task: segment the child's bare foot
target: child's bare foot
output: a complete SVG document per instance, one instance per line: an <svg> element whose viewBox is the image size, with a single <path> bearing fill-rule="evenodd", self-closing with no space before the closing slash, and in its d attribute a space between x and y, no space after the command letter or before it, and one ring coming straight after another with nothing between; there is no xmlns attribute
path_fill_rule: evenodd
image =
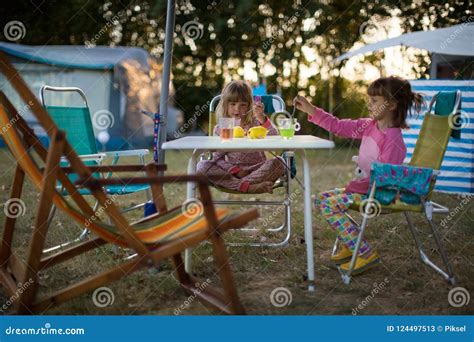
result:
<svg viewBox="0 0 474 342"><path fill-rule="evenodd" d="M267 193L265 192L272 193L273 191L273 182L266 181L256 184L251 184L248 189L248 193Z"/></svg>

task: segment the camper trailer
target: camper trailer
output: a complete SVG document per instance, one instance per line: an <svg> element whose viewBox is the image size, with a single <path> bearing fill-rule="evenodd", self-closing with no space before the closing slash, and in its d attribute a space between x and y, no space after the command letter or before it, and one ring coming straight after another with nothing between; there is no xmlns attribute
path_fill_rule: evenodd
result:
<svg viewBox="0 0 474 342"><path fill-rule="evenodd" d="M7 54L15 67L32 90L39 97L40 90L45 85L56 87L78 87L84 91L92 118L96 137L102 132L107 132L108 140L106 144L102 144L104 149L141 148L151 148L153 139L153 119L143 112L154 113L158 111L161 86L161 65L142 48L121 47L55 46L30 46L0 42L0 50ZM71 106L79 106L85 103L78 93L44 92L44 102L48 105ZM0 84L2 89L30 124L41 136L46 136L37 126L33 117L29 112L27 104L23 104L6 82L0 78ZM173 107L169 111L176 114L168 116L167 127L168 136L172 137L178 127L176 117L183 113Z"/></svg>

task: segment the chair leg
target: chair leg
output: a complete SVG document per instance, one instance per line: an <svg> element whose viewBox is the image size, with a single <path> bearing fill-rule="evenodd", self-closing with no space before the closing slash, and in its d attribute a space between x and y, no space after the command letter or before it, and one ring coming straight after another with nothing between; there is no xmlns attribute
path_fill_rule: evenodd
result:
<svg viewBox="0 0 474 342"><path fill-rule="evenodd" d="M177 277L181 284L186 284L190 283L190 278L189 274L185 271L184 262L181 256L181 254L176 254L172 258Z"/></svg>
<svg viewBox="0 0 474 342"><path fill-rule="evenodd" d="M428 221L432 231L435 241L444 263L447 271L447 274L444 272L440 274L443 274L446 278L446 274L448 276L447 279L453 286L455 284L455 280L451 265L448 259L446 251L440 238L438 233L437 228L432 220L427 218Z"/></svg>
<svg viewBox="0 0 474 342"><path fill-rule="evenodd" d="M339 239L336 237L333 247L332 251L331 256L334 256L336 254L338 247Z"/></svg>
<svg viewBox="0 0 474 342"><path fill-rule="evenodd" d="M285 188L285 198L283 202L283 206L285 211L283 223L280 227L267 229L267 231L272 232L278 232L284 230L286 227L287 233L283 241L273 244L268 244L268 246L273 247L279 247L287 245L291 236L291 200L292 202L291 195L291 156L286 155L285 159L285 163L287 167L285 173L286 177ZM262 246L266 246L263 243Z"/></svg>
<svg viewBox="0 0 474 342"><path fill-rule="evenodd" d="M48 229L48 220L52 205L60 159L63 149L65 136L62 132L56 131L53 136L50 149L48 153L41 186L42 190L40 194L40 198L35 221L34 223L32 236L29 247L24 277L21 281L24 284L28 282L33 283L19 296L19 300L14 305L14 310L21 314L25 314L30 313L30 308L35 298L39 286L37 276L39 270L41 265L41 258Z"/></svg>
<svg viewBox="0 0 474 342"><path fill-rule="evenodd" d="M149 187L145 192L146 192L146 197L148 202L149 201L153 199L152 195L151 190ZM139 156L140 162L142 165L146 165L145 160L145 158L143 154L142 154ZM146 176L146 171L145 174Z"/></svg>
<svg viewBox="0 0 474 342"><path fill-rule="evenodd" d="M291 200L287 197L282 205L284 209L284 216L282 225L276 228L265 229L266 232L275 233L281 232L285 234L284 238L280 241L267 243L261 242L246 242L236 243L228 242L227 244L228 246L237 247L243 246L252 247L269 247L274 248L287 246L291 237ZM238 231L258 231L261 229L255 228L243 228Z"/></svg>
<svg viewBox="0 0 474 342"><path fill-rule="evenodd" d="M371 188L369 196L367 200L368 201L364 209L363 219L360 227L360 231L357 240L350 263L349 270L346 272L342 272L338 266L338 268L341 274L342 279L344 284L348 285L351 280L351 275L353 271L359 251L360 247L364 234L366 228L368 223L370 210L371 210L372 201L374 201L375 195L375 181ZM354 223L356 221L351 217L349 217Z"/></svg>
<svg viewBox="0 0 474 342"><path fill-rule="evenodd" d="M416 227L415 227L411 218L407 212L404 212L405 216L419 253L421 261L433 269L446 279L450 284L455 285L455 278L445 250L440 239L435 225L432 220L429 219L427 215L425 215L430 227L437 246L439 252L444 263L447 272L443 271L441 268L431 261L424 251L422 244L416 232Z"/></svg>
<svg viewBox="0 0 474 342"><path fill-rule="evenodd" d="M52 252L63 248L75 243L82 241L86 239L90 232L88 228L84 228L80 235L76 238L74 240L68 241L65 242L49 248L43 250L43 253L47 254ZM49 228L51 224L56 212L56 206L53 205L51 209L47 224ZM96 212L98 208L99 204L100 203L96 200L92 211Z"/></svg>
<svg viewBox="0 0 474 342"><path fill-rule="evenodd" d="M0 267L6 267L11 253L11 248L13 239L14 231L16 220L16 215L13 216L9 215L6 217L5 224L0 249ZM18 164L15 173L11 192L10 199L17 199L21 198L22 191L24 179L25 174Z"/></svg>
<svg viewBox="0 0 474 342"><path fill-rule="evenodd" d="M245 310L239 299L232 271L230 267L228 254L222 238L217 233L213 233L211 238L217 269L221 279L224 291L225 297L230 303L231 313L240 315L245 314Z"/></svg>
<svg viewBox="0 0 474 342"><path fill-rule="evenodd" d="M222 267L220 266L219 259L216 254L217 267L221 277L224 289L225 296L216 289L204 282L205 286L199 285L197 284L204 284L199 279L188 274L185 270L184 263L181 254L177 254L172 257L174 267L179 281L182 287L189 293L199 298L203 301L229 314L246 314L238 299L236 290L233 286L233 279L230 279L231 283L231 289L227 281L227 275L223 276ZM236 302L234 298L229 293L235 293ZM230 309L229 306L229 301L230 303Z"/></svg>
<svg viewBox="0 0 474 342"><path fill-rule="evenodd" d="M343 282L347 285L350 284L351 279L351 275L353 271L359 252L360 247L364 234L366 228L368 223L368 218L365 214L362 223L360 227L360 233L359 233L352 257L350 262L349 271L345 272L340 271Z"/></svg>
<svg viewBox="0 0 474 342"><path fill-rule="evenodd" d="M286 164L290 166L290 170L287 170L286 175L287 177L285 189L286 193L286 199L285 208L286 210L285 215L285 223L287 227L287 235L284 241L285 246L288 243L291 236L291 211L292 205L291 192L291 157L287 156L286 159Z"/></svg>
<svg viewBox="0 0 474 342"><path fill-rule="evenodd" d="M404 215L407 221L408 226L410 230L421 259L423 260L426 256L426 255L423 250L423 245L418 236L416 231L416 227L415 227L411 218L411 217L408 212L404 212Z"/></svg>

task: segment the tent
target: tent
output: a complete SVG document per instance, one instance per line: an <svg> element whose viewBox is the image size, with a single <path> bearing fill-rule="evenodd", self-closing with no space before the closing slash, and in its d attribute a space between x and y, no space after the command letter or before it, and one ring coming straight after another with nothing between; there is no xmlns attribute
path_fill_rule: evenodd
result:
<svg viewBox="0 0 474 342"><path fill-rule="evenodd" d="M153 120L140 111L157 112L161 85L161 67L144 49L129 47L117 47L57 46L30 46L0 42L0 50L4 51L36 95L44 84L55 86L72 86L81 88L86 93L92 117L102 116L107 126L94 125L96 136L102 130L107 130L110 136L107 148L112 149L146 147L151 147L153 136ZM49 103L60 105L80 105L80 98L73 94L48 93L45 99ZM12 90L2 85L2 90L14 101L14 105L21 105L20 99L16 98ZM34 118L25 109L22 113L30 124L35 127ZM174 125L172 121L169 127L173 129Z"/></svg>

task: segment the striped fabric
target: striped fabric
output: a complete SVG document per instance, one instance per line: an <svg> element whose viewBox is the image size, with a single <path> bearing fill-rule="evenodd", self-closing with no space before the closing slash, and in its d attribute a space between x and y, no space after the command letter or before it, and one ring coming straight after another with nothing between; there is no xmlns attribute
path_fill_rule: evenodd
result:
<svg viewBox="0 0 474 342"><path fill-rule="evenodd" d="M131 226L141 241L146 244L159 244L171 241L201 230L208 229L208 223L204 215L203 209L199 206L187 208L183 206L174 209L161 216L157 216L145 222L136 224ZM120 233L117 227L105 223L101 221L97 221L93 223L103 229L101 233L108 237L107 240L112 241L127 248L128 244L124 239L120 237ZM219 221L223 220L231 214L228 208L215 208L216 216Z"/></svg>
<svg viewBox="0 0 474 342"><path fill-rule="evenodd" d="M461 139L450 138L447 150L441 168L441 173L437 178L435 191L451 193L474 193L474 80L465 81L443 80L415 80L410 82L414 91L421 92L424 96L426 104L418 118L410 118L408 122L410 129L403 132L404 140L407 146L407 157L404 162L408 162L411 158L424 116L423 114L432 98L433 95L440 91L451 91L460 90L462 93L462 101L461 112L464 124L461 131Z"/></svg>

